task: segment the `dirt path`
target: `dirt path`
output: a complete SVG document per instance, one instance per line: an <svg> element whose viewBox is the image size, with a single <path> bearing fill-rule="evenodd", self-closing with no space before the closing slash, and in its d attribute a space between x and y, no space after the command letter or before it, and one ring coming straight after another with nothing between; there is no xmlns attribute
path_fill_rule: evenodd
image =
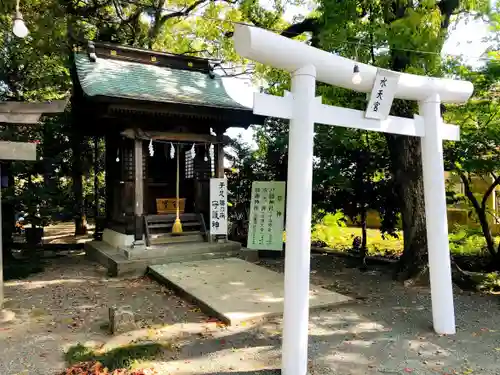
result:
<svg viewBox="0 0 500 375"><path fill-rule="evenodd" d="M106 353L128 345L161 344L162 352L155 359L137 365L155 368L159 374L275 374L280 365L281 320L230 327L225 327L212 322L197 310L147 278L128 280L106 279L103 270L78 256L55 260L45 272L21 281L8 282L5 289L7 300L4 321L0 323L0 375L24 374L51 375L64 367L63 352L78 343L97 348ZM332 310L312 313L310 321L310 374L476 374L487 375L500 374L500 306L498 298L460 293L455 295L458 335L451 337L435 335L431 330L430 296L426 289L407 289L391 281L386 273L379 270L363 273L347 267L342 259L326 256L313 256L311 279L316 284L357 298L356 303ZM107 320L107 307L113 304L129 304L135 310L142 328L125 335L110 337L103 327ZM283 266L281 260L261 262L265 266L280 272Z"/></svg>

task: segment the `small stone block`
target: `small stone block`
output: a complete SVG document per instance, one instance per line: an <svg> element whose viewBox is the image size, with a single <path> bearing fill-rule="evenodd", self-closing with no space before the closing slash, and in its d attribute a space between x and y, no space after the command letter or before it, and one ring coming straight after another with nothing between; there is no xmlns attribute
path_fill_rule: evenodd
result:
<svg viewBox="0 0 500 375"><path fill-rule="evenodd" d="M118 307L114 306L109 308L109 314L110 328L111 334L118 334L128 332L136 329L137 327L135 321L134 315L130 306L122 306Z"/></svg>

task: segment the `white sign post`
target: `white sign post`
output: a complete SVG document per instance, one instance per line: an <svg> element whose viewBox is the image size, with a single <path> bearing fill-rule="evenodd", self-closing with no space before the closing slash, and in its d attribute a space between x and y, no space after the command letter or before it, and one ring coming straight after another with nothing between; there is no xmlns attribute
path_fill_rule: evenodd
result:
<svg viewBox="0 0 500 375"><path fill-rule="evenodd" d="M314 123L349 127L423 137L422 144L422 155L431 287L433 321L435 331L442 334L455 334L455 327L447 223L442 144L443 139L459 140L459 130L457 126L443 124L440 112L440 102L460 103L467 100L473 92L472 83L392 72L399 77L393 97L419 101L421 117L416 116L413 120L389 116L385 119L366 118L365 112L323 105L315 95L315 80L365 93L373 91L378 71L376 67L357 63L259 28L236 24L234 38L236 51L243 57L290 72L292 76L291 93L284 97L256 94L254 101L254 114L290 119L286 226L285 287L282 362L282 375L307 375L310 251L310 236ZM352 78L354 65L358 65L362 80L359 84L353 83Z"/></svg>
<svg viewBox="0 0 500 375"><path fill-rule="evenodd" d="M210 236L227 236L228 225L227 224L227 178L210 178Z"/></svg>
<svg viewBox="0 0 500 375"><path fill-rule="evenodd" d="M282 251L283 247L284 213L285 215L285 193L286 183L274 181L254 181L252 184L252 192L247 245L247 249Z"/></svg>

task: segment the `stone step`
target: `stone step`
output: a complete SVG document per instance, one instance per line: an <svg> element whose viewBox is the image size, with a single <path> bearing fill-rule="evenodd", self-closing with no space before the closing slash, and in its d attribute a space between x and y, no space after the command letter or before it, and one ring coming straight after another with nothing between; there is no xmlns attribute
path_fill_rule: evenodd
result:
<svg viewBox="0 0 500 375"><path fill-rule="evenodd" d="M174 262L195 261L213 259L218 259L237 256L242 246L238 243L230 241L223 243L184 243L172 244L168 246L162 245L148 247L142 250L138 249L131 249L126 251L111 246L103 241L93 241L85 243L85 248L87 257L98 262L106 268L109 276L131 277L134 276L144 275L148 266L156 264L166 264Z"/></svg>
<svg viewBox="0 0 500 375"><path fill-rule="evenodd" d="M150 240L150 245L164 245L176 243L201 242L205 242L204 236L199 232L184 232L180 234L165 233L159 234L155 234L151 235Z"/></svg>

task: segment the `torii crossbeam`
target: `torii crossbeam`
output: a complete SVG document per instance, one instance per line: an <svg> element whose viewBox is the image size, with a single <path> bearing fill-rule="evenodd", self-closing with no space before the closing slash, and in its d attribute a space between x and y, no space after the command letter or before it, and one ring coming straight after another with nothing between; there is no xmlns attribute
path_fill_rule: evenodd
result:
<svg viewBox="0 0 500 375"><path fill-rule="evenodd" d="M397 79L393 94L395 98L418 101L421 114L412 120L389 116L386 120L367 119L362 111L324 105L315 96L316 80L337 86L365 93L372 92L378 68L360 63L326 52L262 29L244 25L237 25L234 34L235 50L243 57L290 72L292 76L291 93L283 98L257 93L254 99L254 114L290 119L286 222L285 287L282 357L282 374L287 375L305 375L307 370L309 299L310 241L313 159L314 123L348 127L421 137L427 237L428 241L433 323L436 332L444 334L455 334L455 324L449 247L442 143L442 139L459 140L459 130L457 126L443 124L440 108L441 102L456 103L466 102L472 93L473 87L470 82L436 78L389 71ZM362 80L357 84L352 82L353 68L357 64Z"/></svg>

